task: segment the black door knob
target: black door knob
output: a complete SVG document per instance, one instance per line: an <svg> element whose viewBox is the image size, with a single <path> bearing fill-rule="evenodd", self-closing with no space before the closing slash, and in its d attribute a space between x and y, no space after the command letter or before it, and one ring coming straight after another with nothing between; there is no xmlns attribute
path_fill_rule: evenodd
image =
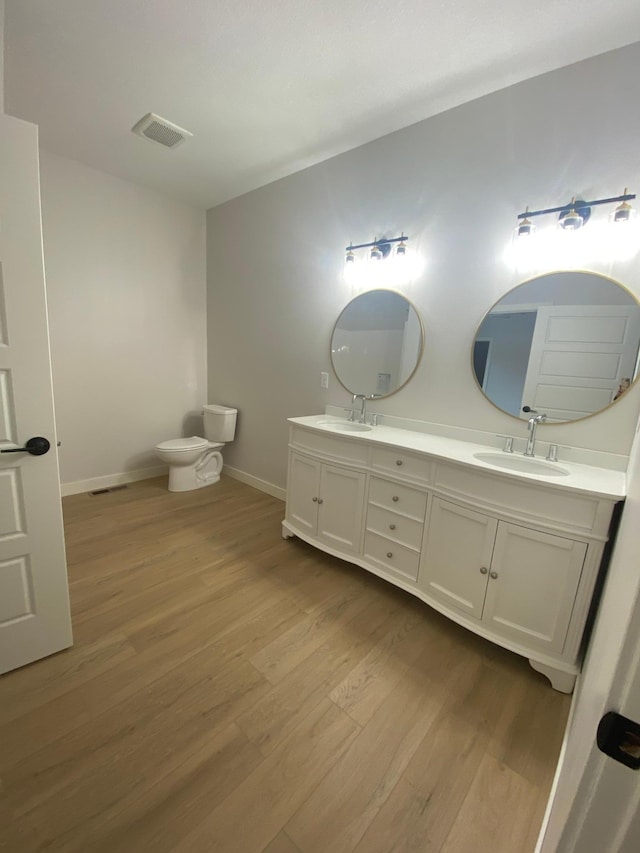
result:
<svg viewBox="0 0 640 853"><path fill-rule="evenodd" d="M50 448L50 443L46 438L37 436L29 439L26 443L24 447L3 449L0 452L3 453L9 453L26 452L32 455L38 456L46 454Z"/></svg>

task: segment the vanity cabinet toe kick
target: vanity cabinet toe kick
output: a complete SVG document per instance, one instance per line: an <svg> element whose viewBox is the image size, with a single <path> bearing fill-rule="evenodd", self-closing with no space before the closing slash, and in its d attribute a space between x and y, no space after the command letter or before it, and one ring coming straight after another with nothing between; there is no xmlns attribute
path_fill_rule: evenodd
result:
<svg viewBox="0 0 640 853"><path fill-rule="evenodd" d="M421 453L323 434L292 425L290 435L286 516L282 526L283 537L297 536L332 555L348 560L400 587L468 629L528 659L532 667L546 676L557 691L571 693L579 670L584 631L616 500L562 492L528 480L523 482Z"/></svg>

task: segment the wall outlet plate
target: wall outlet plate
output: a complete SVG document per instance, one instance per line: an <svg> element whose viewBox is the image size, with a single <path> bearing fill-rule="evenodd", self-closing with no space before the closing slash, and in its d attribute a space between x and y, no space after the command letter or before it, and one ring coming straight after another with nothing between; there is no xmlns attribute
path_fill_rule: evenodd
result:
<svg viewBox="0 0 640 853"><path fill-rule="evenodd" d="M329 386L329 374L326 372L321 372L320 375L320 387L323 388L328 388Z"/></svg>

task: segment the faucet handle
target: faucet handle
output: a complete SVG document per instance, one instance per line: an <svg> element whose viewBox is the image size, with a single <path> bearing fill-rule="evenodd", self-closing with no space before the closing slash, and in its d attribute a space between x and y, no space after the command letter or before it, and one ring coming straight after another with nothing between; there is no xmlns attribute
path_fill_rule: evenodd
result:
<svg viewBox="0 0 640 853"><path fill-rule="evenodd" d="M355 409L346 407L345 406L344 411L348 413L348 418L347 418L349 421L353 421L355 417Z"/></svg>
<svg viewBox="0 0 640 853"><path fill-rule="evenodd" d="M547 460L554 462L558 461L558 444L550 444L546 457Z"/></svg>

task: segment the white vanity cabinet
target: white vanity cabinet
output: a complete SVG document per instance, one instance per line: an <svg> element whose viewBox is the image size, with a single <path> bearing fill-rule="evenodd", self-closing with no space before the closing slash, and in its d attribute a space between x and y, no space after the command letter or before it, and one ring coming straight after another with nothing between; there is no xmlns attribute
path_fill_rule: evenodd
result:
<svg viewBox="0 0 640 853"><path fill-rule="evenodd" d="M424 565L420 580L422 589L430 596L482 621L488 630L543 652L562 654L587 550L587 543L505 522L437 498L433 502L426 544Z"/></svg>
<svg viewBox="0 0 640 853"><path fill-rule="evenodd" d="M461 447L453 447L451 459L429 452L429 437L387 427L352 437L304 426L305 419L293 419L290 432L287 506L282 535L299 537L336 556L349 560L406 590L468 629L525 657L560 690L571 693L579 667L583 636L617 495L558 488L540 478L513 476L461 461Z"/></svg>

